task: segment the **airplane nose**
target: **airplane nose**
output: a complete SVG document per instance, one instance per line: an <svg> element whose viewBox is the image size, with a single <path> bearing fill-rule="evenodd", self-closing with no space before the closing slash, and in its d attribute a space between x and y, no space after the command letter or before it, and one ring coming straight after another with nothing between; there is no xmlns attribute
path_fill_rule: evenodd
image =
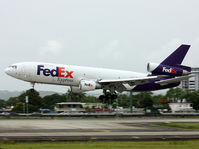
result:
<svg viewBox="0 0 199 149"><path fill-rule="evenodd" d="M13 74L13 70L12 72L11 68L7 67L4 71L6 74L12 76Z"/></svg>
<svg viewBox="0 0 199 149"><path fill-rule="evenodd" d="M8 75L13 77L17 76L17 66L18 65L14 64L12 65L11 65L4 70L4 72Z"/></svg>
<svg viewBox="0 0 199 149"><path fill-rule="evenodd" d="M7 67L4 71L5 73L9 75L9 73L10 69L8 68Z"/></svg>

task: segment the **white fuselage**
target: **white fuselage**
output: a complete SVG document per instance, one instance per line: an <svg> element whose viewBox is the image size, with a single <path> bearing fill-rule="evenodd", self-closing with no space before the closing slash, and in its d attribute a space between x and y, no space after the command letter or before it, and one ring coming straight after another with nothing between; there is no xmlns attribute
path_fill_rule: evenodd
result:
<svg viewBox="0 0 199 149"><path fill-rule="evenodd" d="M146 76L146 74L127 71L116 70L110 69L98 68L90 67L86 67L70 65L55 64L49 63L29 62L26 62L22 63L17 63L10 66L4 71L9 75L18 79L34 83L56 84L57 85L75 86L79 86L81 80L89 80L96 81L110 79L118 79L133 78L142 77Z"/></svg>

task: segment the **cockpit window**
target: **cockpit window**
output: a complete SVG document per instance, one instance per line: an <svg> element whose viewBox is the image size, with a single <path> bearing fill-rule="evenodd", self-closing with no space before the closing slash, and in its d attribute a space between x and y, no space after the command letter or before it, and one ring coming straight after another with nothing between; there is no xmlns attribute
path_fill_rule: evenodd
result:
<svg viewBox="0 0 199 149"><path fill-rule="evenodd" d="M13 65L9 66L10 68L17 69L17 66L16 65Z"/></svg>

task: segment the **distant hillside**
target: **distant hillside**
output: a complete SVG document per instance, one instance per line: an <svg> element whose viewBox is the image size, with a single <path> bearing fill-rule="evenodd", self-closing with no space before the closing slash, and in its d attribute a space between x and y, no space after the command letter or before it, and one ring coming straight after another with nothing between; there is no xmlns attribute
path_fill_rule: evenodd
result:
<svg viewBox="0 0 199 149"><path fill-rule="evenodd" d="M10 97L14 97L18 96L22 93L24 92L22 91L14 91L0 90L0 99L8 100ZM46 95L51 95L58 92L48 91L39 91L41 97L48 96ZM57 93L60 94L64 94L62 93Z"/></svg>

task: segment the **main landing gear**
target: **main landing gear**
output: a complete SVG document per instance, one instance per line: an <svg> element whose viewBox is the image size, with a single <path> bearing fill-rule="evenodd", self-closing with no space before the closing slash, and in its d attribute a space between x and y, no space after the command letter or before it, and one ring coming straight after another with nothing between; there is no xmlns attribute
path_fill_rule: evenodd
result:
<svg viewBox="0 0 199 149"><path fill-rule="evenodd" d="M99 96L99 100L103 103L107 103L112 104L117 97L117 93L115 91L113 92L107 92L107 90L103 90L103 92L104 94Z"/></svg>

